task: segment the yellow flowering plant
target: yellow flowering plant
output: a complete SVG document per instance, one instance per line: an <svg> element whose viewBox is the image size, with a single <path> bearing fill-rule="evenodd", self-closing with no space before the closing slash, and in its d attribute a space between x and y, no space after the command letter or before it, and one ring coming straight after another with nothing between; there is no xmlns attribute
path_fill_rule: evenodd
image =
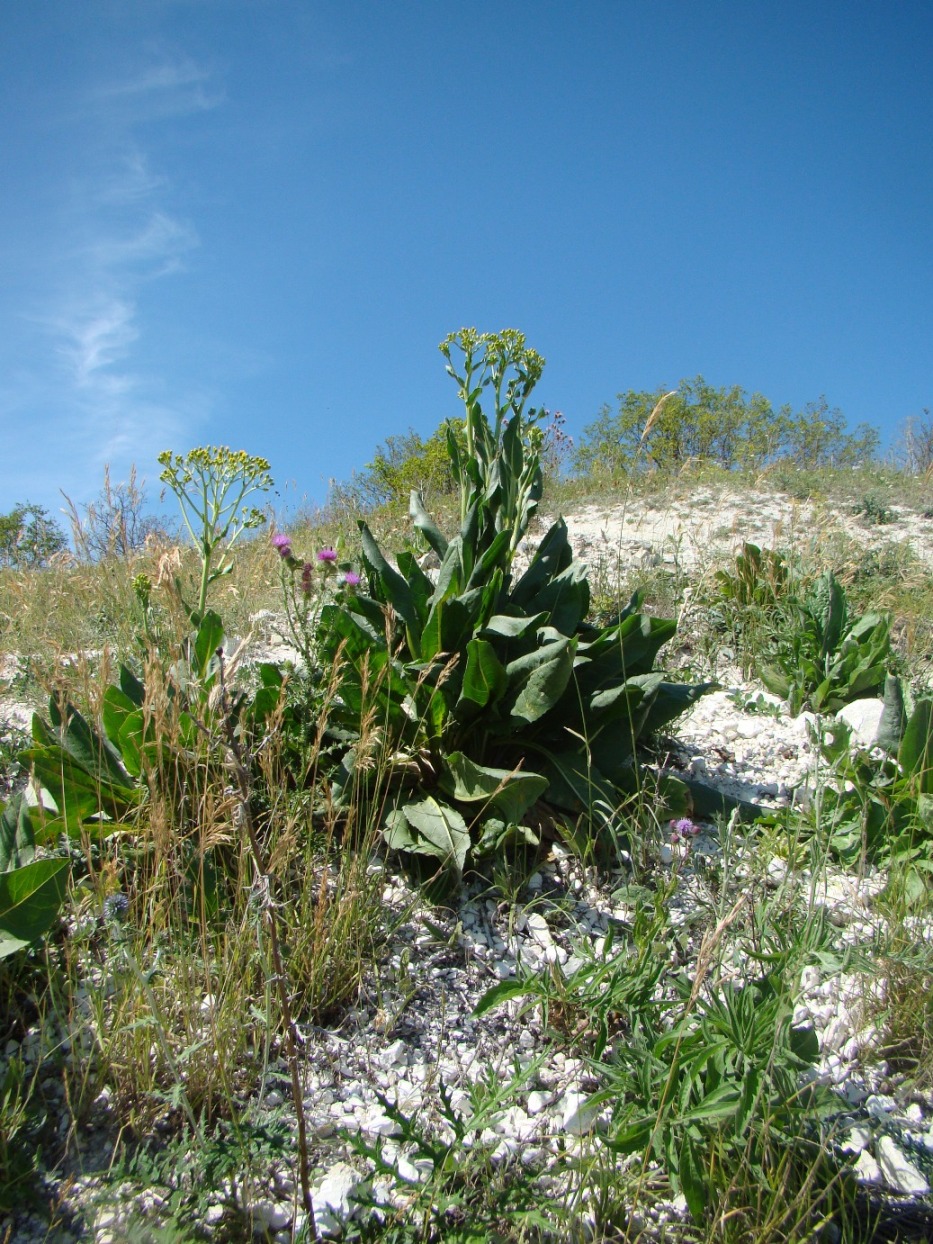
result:
<svg viewBox="0 0 933 1244"><path fill-rule="evenodd" d="M269 462L264 458L222 447L205 446L193 449L184 456L165 451L157 457L163 469L159 477L175 494L178 499L184 524L199 550L201 561L201 575L195 625L199 623L205 612L208 591L211 584L232 570L228 555L233 544L244 531L257 528L266 522L265 515L256 508L245 504L247 497L258 492L268 491L273 485ZM222 549L219 565L214 565L216 554Z"/></svg>

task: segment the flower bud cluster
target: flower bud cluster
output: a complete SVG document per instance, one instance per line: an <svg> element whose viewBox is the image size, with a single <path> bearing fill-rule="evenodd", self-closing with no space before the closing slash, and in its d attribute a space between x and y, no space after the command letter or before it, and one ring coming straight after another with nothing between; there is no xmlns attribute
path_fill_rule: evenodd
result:
<svg viewBox="0 0 933 1244"><path fill-rule="evenodd" d="M309 595L313 592L315 564L309 561L302 561L294 556L291 537L283 532L276 532L271 539L271 544L282 560L293 573L300 573L299 587L303 595ZM351 590L356 589L362 582L360 574L353 569L350 563L340 563L337 552L330 546L319 549L316 555L316 563L325 580L339 572L339 585Z"/></svg>

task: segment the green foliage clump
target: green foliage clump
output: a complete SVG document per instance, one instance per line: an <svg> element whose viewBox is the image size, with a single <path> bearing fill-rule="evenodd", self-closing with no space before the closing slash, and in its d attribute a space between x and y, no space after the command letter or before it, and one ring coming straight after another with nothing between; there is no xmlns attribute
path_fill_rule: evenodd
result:
<svg viewBox="0 0 933 1244"><path fill-rule="evenodd" d="M853 513L867 526L885 525L896 521L896 514L873 493L868 493L853 508Z"/></svg>
<svg viewBox="0 0 933 1244"><path fill-rule="evenodd" d="M744 1198L752 1187L766 1199L773 1197L778 1217L793 1221L805 1203L804 1216L826 1212L820 1205L833 1178L832 1163L820 1140L820 1121L839 1109L829 1088L815 1084L803 1089L801 1080L819 1060L819 1044L813 1029L793 1023L800 972L806 964L831 955L826 924L820 919L778 916L756 906L746 891L702 941L695 974L679 973L672 964L669 944L674 938L665 893L637 905L626 951L615 949L612 928L598 951L582 945L574 971L526 974L491 987L475 1007L479 1016L510 1000L523 998L522 1011L540 1007L545 1024L576 1045L597 1088L583 1106L607 1150L617 1156L640 1154L642 1176L651 1162L663 1171L674 1192L683 1193L695 1225L720 1223L733 1214L740 1218L753 1212ZM748 928L748 961L738 981L721 972L724 950L718 943L726 927L742 916ZM733 1238L748 1238L738 1228Z"/></svg>
<svg viewBox="0 0 933 1244"><path fill-rule="evenodd" d="M775 410L770 400L757 392L750 396L739 386L714 388L699 375L693 381L685 380L671 393L628 390L618 395L618 412L604 405L597 420L585 429L576 456L576 469L589 474L627 475L642 465L664 471L675 471L694 461L711 462L723 468L757 470L784 458L800 469L856 466L872 459L878 448L878 433L864 424L849 434L842 411L830 408L824 397L795 415L788 405Z"/></svg>
<svg viewBox="0 0 933 1244"><path fill-rule="evenodd" d="M515 331L483 335L464 329L440 345L466 408L465 447L450 428L447 448L460 496L460 532L445 538L413 490L410 515L440 566L433 580L410 551L398 554L397 568L386 559L365 522L360 521L365 582L352 598L324 604L320 616L317 659L328 676L336 669L340 687L327 727L342 757L333 778L335 798L348 802L363 783L391 848L432 857L459 875L469 854L499 851L513 841L538 841L526 819L540 798L569 812L591 816L600 805L610 820L622 800L638 786L637 744L684 711L705 688L673 684L652 669L656 654L677 630L674 622L642 615L638 595L602 629L587 623L590 595L585 568L574 559L563 519L551 525L523 574L516 574L513 562L542 496L539 414L527 404L545 362ZM482 408L485 391L494 399L491 420ZM381 770L371 751L377 738Z"/></svg>
<svg viewBox="0 0 933 1244"><path fill-rule="evenodd" d="M772 661L761 663L758 672L766 687L773 693L787 700L793 714L808 706L817 712L834 712L851 701L875 695L883 688L892 658L890 636L891 618L888 613L870 612L850 622L845 591L832 572L826 571L785 615L790 627L779 634Z"/></svg>
<svg viewBox="0 0 933 1244"><path fill-rule="evenodd" d="M741 552L736 558L734 571L722 570L715 571L714 579L721 597L741 609L756 607L772 608L787 591L789 584L788 568L785 558L775 550L763 549L752 543L746 541Z"/></svg>
<svg viewBox="0 0 933 1244"><path fill-rule="evenodd" d="M924 695L911 702L902 680L889 675L884 689L884 708L873 750L853 749L850 729L839 719L820 737L822 755L831 765L831 780L819 791L815 815L818 823L828 832L830 844L839 858L850 864L863 860L898 870L907 902L914 905L924 898L933 879L933 698Z"/></svg>
<svg viewBox="0 0 933 1244"><path fill-rule="evenodd" d="M43 507L27 502L18 504L8 513L0 516L0 567L11 567L17 569L37 569L45 565L49 558L67 548L67 540L64 532L58 523L50 517Z"/></svg>

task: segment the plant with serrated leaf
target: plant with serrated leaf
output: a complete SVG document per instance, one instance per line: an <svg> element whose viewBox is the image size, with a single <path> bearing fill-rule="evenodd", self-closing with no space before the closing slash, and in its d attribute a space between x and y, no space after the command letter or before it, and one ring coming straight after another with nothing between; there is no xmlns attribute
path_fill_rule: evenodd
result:
<svg viewBox="0 0 933 1244"><path fill-rule="evenodd" d="M773 660L760 666L758 672L767 689L787 700L791 712L796 715L806 706L817 712L834 712L852 700L877 695L883 687L892 657L890 639L891 617L887 612L869 612L850 622L845 591L832 572L828 570L816 580L797 605L790 635L779 638Z"/></svg>
<svg viewBox="0 0 933 1244"><path fill-rule="evenodd" d="M483 335L464 329L440 345L466 410L465 446L451 428L447 443L460 495L460 531L449 540L428 515L417 492L411 495L410 515L438 563L432 576L410 550L399 554L395 566L386 558L365 522L361 521L363 583L353 596L321 607L317 657L323 671L339 670L340 694L327 731L342 753L333 781L337 799L367 783L388 843L395 849L433 857L459 874L469 854L499 851L513 841L537 842L528 822L531 807L542 797L565 812L591 815L599 803L612 810L638 786L637 745L692 704L705 688L670 683L652 668L658 651L675 633L676 622L642 615L639 594L603 628L587 623L590 598L586 569L573 556L564 520L554 521L523 572L516 569L516 554L537 510L542 484L537 412L527 404L545 363L517 331ZM376 767L363 744L377 730L386 763ZM487 418L482 399L492 396L494 413Z"/></svg>
<svg viewBox="0 0 933 1244"><path fill-rule="evenodd" d="M802 1077L819 1059L819 1046L814 1030L793 1024L801 967L828 952L829 937L822 919L777 918L764 909L751 909L748 895L742 895L727 915L704 935L692 976L673 970L668 944L672 931L664 895L637 909L628 947L617 946L610 935L599 950L583 951L579 966L565 976L559 968L494 985L475 1007L479 1015L512 999L525 998L524 1008L540 1005L544 1022L563 1036L569 1033L598 1087L583 1106L604 1146L616 1155L640 1154L643 1177L651 1163L663 1169L674 1191L683 1194L695 1222L702 1223L709 1212L727 1214L731 1196L742 1196L742 1180L765 1187L779 1182L775 1175L787 1161L799 1163L804 1191L808 1170L818 1163L831 1178L821 1152L820 1119L839 1109L828 1088L805 1084ZM744 951L749 962L739 982L721 973L726 928L744 914L751 934ZM816 1203L820 1188L808 1188ZM745 1204L737 1199L736 1213L744 1212Z"/></svg>
<svg viewBox="0 0 933 1244"><path fill-rule="evenodd" d="M355 1195L362 1220L355 1238L413 1244L417 1241L442 1240L451 1244L477 1244L494 1239L552 1239L555 1225L566 1218L566 1196L547 1191L535 1177L536 1165L503 1159L501 1137L493 1132L507 1114L522 1102L545 1058L539 1056L530 1062L515 1061L511 1074L490 1066L481 1077L465 1081L462 1105L456 1106L450 1088L439 1082L437 1110L440 1126L432 1122L426 1110L408 1114L377 1091L379 1104L396 1131L390 1148L381 1135L370 1141L360 1129L345 1132L346 1144L371 1165L374 1175L394 1192L390 1203L363 1184Z"/></svg>

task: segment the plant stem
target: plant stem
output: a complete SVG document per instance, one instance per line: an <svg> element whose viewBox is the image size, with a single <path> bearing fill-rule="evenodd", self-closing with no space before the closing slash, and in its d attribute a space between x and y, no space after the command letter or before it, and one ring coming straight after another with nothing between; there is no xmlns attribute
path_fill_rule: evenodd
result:
<svg viewBox="0 0 933 1244"><path fill-rule="evenodd" d="M236 781L242 825L246 830L255 870L254 886L259 894L268 929L274 976L285 1033L286 1052L290 1075L293 1101L297 1119L299 1176L311 1240L319 1240L311 1192L306 1122L298 1064L298 1032L292 1013L279 938L275 904L272 895L272 880L257 833L251 805L252 796L250 775L242 745L235 735L224 673L223 649L217 649L221 695L220 712L228 755L228 763Z"/></svg>

